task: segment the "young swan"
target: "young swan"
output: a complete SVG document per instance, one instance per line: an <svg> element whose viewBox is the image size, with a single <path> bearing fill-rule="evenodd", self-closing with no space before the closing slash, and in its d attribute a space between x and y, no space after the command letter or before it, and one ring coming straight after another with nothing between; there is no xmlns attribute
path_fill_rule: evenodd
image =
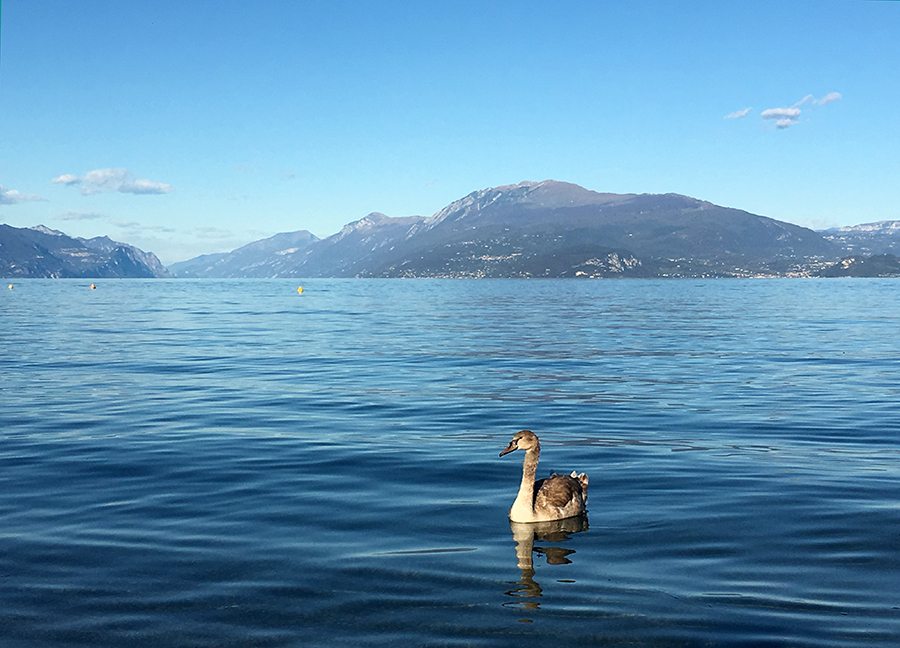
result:
<svg viewBox="0 0 900 648"><path fill-rule="evenodd" d="M535 474L540 452L540 446L537 436L529 430L523 430L515 434L507 448L500 453L501 457L518 449L525 450L522 481L516 498L509 512L509 518L514 522L538 522L556 520L573 517L586 511L588 478L584 473L567 475L552 474L549 478L535 481Z"/></svg>

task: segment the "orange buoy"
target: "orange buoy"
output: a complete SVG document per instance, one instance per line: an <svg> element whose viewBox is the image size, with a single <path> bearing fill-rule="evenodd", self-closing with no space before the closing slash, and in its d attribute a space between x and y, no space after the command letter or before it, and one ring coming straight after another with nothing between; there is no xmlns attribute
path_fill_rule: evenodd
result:
<svg viewBox="0 0 900 648"><path fill-rule="evenodd" d="M94 290L95 288L96 290L96 286L93 282L90 286L90 289Z"/></svg>

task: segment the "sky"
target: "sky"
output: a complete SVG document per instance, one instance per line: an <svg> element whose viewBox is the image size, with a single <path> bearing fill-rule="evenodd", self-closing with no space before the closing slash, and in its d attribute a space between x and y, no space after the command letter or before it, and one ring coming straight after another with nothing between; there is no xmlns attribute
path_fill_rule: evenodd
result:
<svg viewBox="0 0 900 648"><path fill-rule="evenodd" d="M483 1L236 1L3 0L0 10L0 222L21 228L42 225L82 238L105 235L155 253L166 264L233 248L277 233L305 229L323 238L375 210L391 216L431 215L458 198L485 187L553 179L611 193L678 193L816 229L900 219L900 2L843 0L756 2L620 0L577 2Z"/></svg>

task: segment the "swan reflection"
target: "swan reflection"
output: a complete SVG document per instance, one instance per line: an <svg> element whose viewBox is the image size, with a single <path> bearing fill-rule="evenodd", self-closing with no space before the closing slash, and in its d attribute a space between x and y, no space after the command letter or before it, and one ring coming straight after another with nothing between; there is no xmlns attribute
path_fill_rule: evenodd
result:
<svg viewBox="0 0 900 648"><path fill-rule="evenodd" d="M534 579L534 554L543 555L549 565L568 564L572 562L569 557L576 551L560 546L536 546L535 542L546 543L561 543L570 539L571 534L589 530L587 514L585 514L560 520L532 523L522 523L509 521L516 547L517 566L521 571L521 579L516 584L520 586L504 593L510 596L526 599L537 599L542 596L542 588ZM515 605L529 609L539 608L538 600L522 600Z"/></svg>

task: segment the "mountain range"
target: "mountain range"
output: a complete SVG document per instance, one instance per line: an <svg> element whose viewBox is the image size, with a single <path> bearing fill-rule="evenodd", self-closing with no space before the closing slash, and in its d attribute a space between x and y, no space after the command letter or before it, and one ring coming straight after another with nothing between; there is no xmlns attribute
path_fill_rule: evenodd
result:
<svg viewBox="0 0 900 648"><path fill-rule="evenodd" d="M854 226L829 229L822 232L824 238L837 244L846 252L852 254L873 255L900 254L900 221L882 221Z"/></svg>
<svg viewBox="0 0 900 648"><path fill-rule="evenodd" d="M41 226L23 230L0 224L0 274L7 276L66 277L105 277L109 276L231 278L303 277L691 277L893 275L900 273L900 263L894 255L900 248L900 220L818 231L678 194L619 194L594 192L574 184L549 180L483 189L456 200L432 216L391 217L375 212L344 226L339 233L320 239L306 230L278 234L225 253L204 255L165 268L154 255L104 237L81 240Z"/></svg>
<svg viewBox="0 0 900 648"><path fill-rule="evenodd" d="M393 218L374 212L322 240L305 231L277 235L221 255L210 255L171 265L176 276L217 277L572 277L741 276L812 274L841 258L852 228L832 240L810 229L680 195L598 193L573 184L549 180L482 189L457 200L430 217Z"/></svg>
<svg viewBox="0 0 900 648"><path fill-rule="evenodd" d="M105 236L88 239L70 237L64 233L41 226L30 228L16 228L0 223L0 276L10 277L65 278L104 278L123 277L164 278L173 276L154 254L146 252L128 244L116 242Z"/></svg>

